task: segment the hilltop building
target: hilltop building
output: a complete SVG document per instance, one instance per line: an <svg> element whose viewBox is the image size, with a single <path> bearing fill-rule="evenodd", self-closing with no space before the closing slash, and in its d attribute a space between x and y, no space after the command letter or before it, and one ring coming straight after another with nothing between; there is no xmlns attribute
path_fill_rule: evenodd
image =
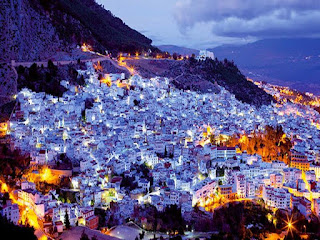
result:
<svg viewBox="0 0 320 240"><path fill-rule="evenodd" d="M206 58L214 59L215 58L214 53L206 50L200 50L199 54L196 59L199 60L203 61L207 59Z"/></svg>

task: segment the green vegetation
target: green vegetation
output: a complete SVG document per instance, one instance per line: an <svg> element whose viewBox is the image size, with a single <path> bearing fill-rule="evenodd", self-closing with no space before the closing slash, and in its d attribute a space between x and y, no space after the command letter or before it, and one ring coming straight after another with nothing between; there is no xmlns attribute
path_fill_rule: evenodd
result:
<svg viewBox="0 0 320 240"><path fill-rule="evenodd" d="M183 234L186 228L186 224L181 214L181 209L176 206L178 205L171 205L165 208L164 212L159 212L154 206L150 205L146 205L145 208L140 208L139 211L141 217L144 216L147 220L147 222L142 225L143 228L149 231L155 231L168 232L171 234L175 234L177 231L179 234Z"/></svg>
<svg viewBox="0 0 320 240"><path fill-rule="evenodd" d="M205 214L198 210L197 213L196 218L194 218L192 225L194 226L196 231L214 231L219 232L220 236L228 237L231 239L264 239L263 234L270 232L274 232L275 230L273 223L268 220L267 215L272 212L267 209L262 205L257 204L251 201L246 201L244 202L238 202L230 203L219 208L214 211L212 217L205 216L201 217L201 214ZM219 237L217 234L217 240Z"/></svg>
<svg viewBox="0 0 320 240"><path fill-rule="evenodd" d="M16 103L15 99L14 101L9 102L0 106L0 122L8 121L13 110Z"/></svg>
<svg viewBox="0 0 320 240"><path fill-rule="evenodd" d="M70 229L70 223L69 216L67 210L66 210L65 214L64 223L66 227L66 229Z"/></svg>
<svg viewBox="0 0 320 240"><path fill-rule="evenodd" d="M236 99L237 99L245 103L253 104L257 106L265 105L269 105L273 101L273 97L258 87L253 83L247 80L246 78L240 71L233 61L229 61L225 58L224 61L215 60L207 58L205 61L200 61L196 63L206 72L207 78L213 81L215 80L219 85L227 89L230 93L235 95ZM192 57L190 61L192 62Z"/></svg>
<svg viewBox="0 0 320 240"><path fill-rule="evenodd" d="M290 140L283 131L282 126L278 126L274 127L270 126L266 126L264 132L255 132L249 137L245 135L240 137L241 136L232 136L227 145L230 146L234 146L238 145L242 152L246 150L248 154L257 154L261 155L264 161L280 160L286 163L289 163L290 150L292 146L292 144Z"/></svg>
<svg viewBox="0 0 320 240"><path fill-rule="evenodd" d="M5 144L1 144L0 147L0 172L2 176L11 176L11 179L20 178L22 177L24 170L28 168L30 161L30 160L29 156L23 155L18 149L12 150L14 151L11 150L9 145ZM13 185L15 185L15 183L13 180Z"/></svg>
<svg viewBox="0 0 320 240"><path fill-rule="evenodd" d="M63 79L69 80L71 84L79 85L83 85L85 83L83 77L78 77L78 73L74 67L70 65L62 67L57 67L49 59L48 63L48 67L44 68L43 66L39 67L34 63L30 68L19 66L17 70L18 74L18 89L20 90L25 87L30 89L36 92L44 92L50 94L54 96L60 97L68 90L59 83Z"/></svg>
<svg viewBox="0 0 320 240"><path fill-rule="evenodd" d="M270 105L270 103L274 101L273 97L257 86L252 82L247 80L234 63L227 60L221 61L217 59L210 59L208 58L204 61L197 61L193 56L187 60L180 61L168 60L164 60L158 61L153 59L149 60L126 60L127 64L133 65L136 70L143 76L148 78L156 76L159 76L171 78L176 88L201 92L205 92L218 93L220 90L219 86L223 87L236 97L236 99L245 103L259 107L263 105Z"/></svg>

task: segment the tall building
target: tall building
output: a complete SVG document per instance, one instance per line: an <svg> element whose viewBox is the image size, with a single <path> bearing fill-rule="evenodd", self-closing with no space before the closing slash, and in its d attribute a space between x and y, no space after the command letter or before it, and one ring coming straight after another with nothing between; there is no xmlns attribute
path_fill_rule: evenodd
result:
<svg viewBox="0 0 320 240"><path fill-rule="evenodd" d="M235 182L236 192L239 198L245 198L246 196L246 180L244 175L243 174L239 174L234 176L235 180Z"/></svg>
<svg viewBox="0 0 320 240"><path fill-rule="evenodd" d="M294 150L292 150L290 155L291 155L290 167L299 169L303 171L309 171L310 165L308 161L307 156Z"/></svg>

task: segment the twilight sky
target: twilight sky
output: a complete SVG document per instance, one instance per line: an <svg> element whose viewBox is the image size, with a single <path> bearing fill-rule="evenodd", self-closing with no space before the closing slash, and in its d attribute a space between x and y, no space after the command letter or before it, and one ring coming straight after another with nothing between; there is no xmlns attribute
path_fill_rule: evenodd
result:
<svg viewBox="0 0 320 240"><path fill-rule="evenodd" d="M320 0L97 0L97 2L102 4L116 16L121 18L126 24L142 33L153 40L153 45L171 44L199 49L214 47L222 44L251 42L258 39L284 37L320 37Z"/></svg>

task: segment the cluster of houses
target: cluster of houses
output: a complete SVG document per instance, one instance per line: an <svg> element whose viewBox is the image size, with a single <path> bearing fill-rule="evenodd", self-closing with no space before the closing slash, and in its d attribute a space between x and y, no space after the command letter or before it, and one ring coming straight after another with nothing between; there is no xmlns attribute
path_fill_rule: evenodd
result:
<svg viewBox="0 0 320 240"><path fill-rule="evenodd" d="M21 187L17 194L20 201L34 210L38 217L42 219L49 215L51 220L46 226L62 229L66 212L72 225L81 224L93 228L98 227L98 218L94 214L94 207L103 207L111 209L120 222L133 216L135 207L148 203L156 207L158 211L162 211L169 205L176 204L180 207L184 217L188 218L195 204L217 194L227 199L242 198L262 198L269 207L291 209L295 206L308 216L312 211L319 215L320 174L319 157L320 144L319 129L313 124L320 115L311 109L290 103L265 105L258 109L235 99L235 97L223 88L216 94L204 94L176 89L167 78L144 79L137 74L126 80L122 74L108 74L105 78L111 81L111 86L99 81L92 64L87 63L87 69L78 72L86 76L86 86L74 86L65 81L60 82L69 89L61 98L24 89L17 95L18 104L10 122L9 133L14 140L14 146L30 153L34 167L55 163L59 160L58 156L63 153L73 162L72 173L56 172L57 175L66 175L72 179L72 191L76 192L76 201L72 203L62 203L54 190L45 195L37 191L34 183L22 182ZM263 161L259 155L249 155L235 147L218 147L210 143L210 136L215 135L217 143L234 134L250 133L255 130L263 130L266 125L281 125L294 144L292 149L290 166L278 161L268 163ZM135 183L135 188L129 190L123 186L124 177ZM147 176L138 169L143 164L149 169Z"/></svg>

